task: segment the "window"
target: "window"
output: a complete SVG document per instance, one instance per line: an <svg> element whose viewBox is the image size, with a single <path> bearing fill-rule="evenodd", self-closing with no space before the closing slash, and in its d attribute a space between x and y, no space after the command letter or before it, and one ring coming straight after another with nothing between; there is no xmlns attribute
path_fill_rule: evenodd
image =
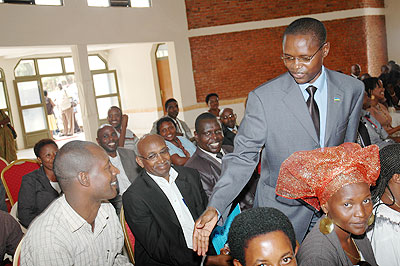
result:
<svg viewBox="0 0 400 266"><path fill-rule="evenodd" d="M149 0L87 0L88 4L88 6L97 7L114 7L116 6L121 7L133 7L137 8L144 7L151 7L151 1Z"/></svg>
<svg viewBox="0 0 400 266"><path fill-rule="evenodd" d="M10 118L11 120L9 105L9 101L6 86L5 82L5 78L3 70L0 67L0 109L4 111Z"/></svg>
<svg viewBox="0 0 400 266"><path fill-rule="evenodd" d="M5 3L18 4L22 4L39 5L43 5L58 6L62 6L63 4L62 0L0 0L0 3Z"/></svg>

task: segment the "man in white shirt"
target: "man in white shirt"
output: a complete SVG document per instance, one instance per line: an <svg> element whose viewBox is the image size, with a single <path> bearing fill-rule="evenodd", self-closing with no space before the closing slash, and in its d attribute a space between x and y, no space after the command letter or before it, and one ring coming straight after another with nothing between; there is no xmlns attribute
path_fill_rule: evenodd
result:
<svg viewBox="0 0 400 266"><path fill-rule="evenodd" d="M207 205L207 197L201 185L199 174L196 170L177 166L171 167L170 156L164 140L160 135L146 135L139 141L137 160L138 164L145 169L136 179L123 195L123 203L126 220L135 237L135 261L137 265L177 265L188 266L201 264L202 258L196 255L192 249L192 233L195 219L200 215ZM218 256L208 256L205 265L229 265L230 256L222 255Z"/></svg>
<svg viewBox="0 0 400 266"><path fill-rule="evenodd" d="M74 114L70 96L66 90L61 84L57 84L60 90L59 95L58 105L61 111L62 115L63 127L64 127L63 134L67 136L72 136L74 132Z"/></svg>
<svg viewBox="0 0 400 266"><path fill-rule="evenodd" d="M117 216L111 204L105 201L115 197L117 193L117 180L116 175L120 172L111 163L105 151L94 143L83 141L71 141L63 146L57 154L54 163L54 170L64 194L50 205L30 226L23 240L21 251L21 265L53 265L73 265L77 266L98 265L132 265L127 258L121 254L124 241L122 229Z"/></svg>
<svg viewBox="0 0 400 266"><path fill-rule="evenodd" d="M116 130L119 139L118 144L119 147L123 147L129 149L134 150L136 154L136 149L137 143L139 139L134 133L134 132L127 128L128 122L128 115L124 114L122 114L122 112L120 108L116 106L109 107L107 119L109 124L113 126Z"/></svg>
<svg viewBox="0 0 400 266"><path fill-rule="evenodd" d="M110 201L116 209L118 215L119 214L122 206L122 195L136 178L141 170L139 166L136 162L136 155L134 151L129 149L118 147L118 136L116 131L114 127L108 124L103 124L105 125L100 126L97 132L97 142L107 153L112 164L119 170L119 174L117 175L118 185L118 194L115 198Z"/></svg>

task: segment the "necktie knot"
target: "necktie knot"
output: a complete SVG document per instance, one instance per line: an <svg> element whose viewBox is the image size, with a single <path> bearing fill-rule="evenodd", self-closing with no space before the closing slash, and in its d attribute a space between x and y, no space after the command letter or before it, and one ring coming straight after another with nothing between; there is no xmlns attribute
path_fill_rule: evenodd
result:
<svg viewBox="0 0 400 266"><path fill-rule="evenodd" d="M217 158L222 159L223 155L223 153L222 152L218 152L216 155Z"/></svg>
<svg viewBox="0 0 400 266"><path fill-rule="evenodd" d="M315 92L317 91L317 87L311 85L307 87L306 90L311 97L314 97Z"/></svg>

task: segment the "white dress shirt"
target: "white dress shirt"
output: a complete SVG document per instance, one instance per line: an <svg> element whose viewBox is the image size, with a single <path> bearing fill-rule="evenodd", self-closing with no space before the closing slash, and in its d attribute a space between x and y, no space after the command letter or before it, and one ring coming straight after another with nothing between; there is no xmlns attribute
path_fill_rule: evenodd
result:
<svg viewBox="0 0 400 266"><path fill-rule="evenodd" d="M58 266L72 265L76 266L121 265L132 265L127 258L121 254L124 241L122 229L114 208L110 203L102 203L97 214L94 225L94 229L92 232L92 226L77 213L68 203L64 195L57 199L39 216L32 222L23 240L21 250L21 266L29 266L33 265L38 266Z"/></svg>
<svg viewBox="0 0 400 266"><path fill-rule="evenodd" d="M209 155L212 157L221 164L222 164L222 159L218 158L217 155L217 154L209 152L199 147L198 147L200 150ZM225 153L222 148L221 148L220 152L224 155L225 155Z"/></svg>
<svg viewBox="0 0 400 266"><path fill-rule="evenodd" d="M109 156L111 162L115 167L119 169L120 173L117 176L118 183L119 189L119 195L122 195L128 188L131 184L124 170L119 153L118 154L118 151L116 152L117 156L113 158L114 157Z"/></svg>
<svg viewBox="0 0 400 266"><path fill-rule="evenodd" d="M177 186L175 182L179 174L171 167L169 173L169 182L165 178L153 175L147 172L147 173L156 183L161 189L164 193L168 199L177 217L183 231L186 243L188 248L193 249L192 237L194 225L194 221L192 216L186 204L184 199Z"/></svg>

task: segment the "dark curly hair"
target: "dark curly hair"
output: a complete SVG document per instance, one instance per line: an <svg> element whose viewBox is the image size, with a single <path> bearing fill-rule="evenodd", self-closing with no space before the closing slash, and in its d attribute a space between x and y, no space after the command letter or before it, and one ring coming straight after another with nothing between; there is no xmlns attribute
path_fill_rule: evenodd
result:
<svg viewBox="0 0 400 266"><path fill-rule="evenodd" d="M365 87L365 91L366 91L369 97L371 97L372 89L373 91L378 84L379 84L379 78L374 77L370 77L363 80L361 81L363 82Z"/></svg>
<svg viewBox="0 0 400 266"><path fill-rule="evenodd" d="M176 124L174 120L169 117L164 117L160 119L159 119L156 124L157 132L158 135L160 135L160 127L163 122L171 122L175 127L176 129Z"/></svg>
<svg viewBox="0 0 400 266"><path fill-rule="evenodd" d="M35 144L33 149L35 154L37 158L40 158L40 152L41 150L45 145L52 144L56 146L58 149L58 145L57 145L54 140L50 139L42 139Z"/></svg>
<svg viewBox="0 0 400 266"><path fill-rule="evenodd" d="M208 104L210 98L214 96L218 97L216 98L219 99L219 98L218 94L214 93L211 93L207 95L205 99L206 104Z"/></svg>
<svg viewBox="0 0 400 266"><path fill-rule="evenodd" d="M266 207L260 207L247 210L236 216L231 226L228 236L228 242L231 254L234 259L236 259L245 265L245 258L244 253L246 248L248 247L249 241L256 237L270 232L281 231L288 237L292 245L293 251L296 249L296 242L295 233L291 223L287 216L277 209Z"/></svg>

